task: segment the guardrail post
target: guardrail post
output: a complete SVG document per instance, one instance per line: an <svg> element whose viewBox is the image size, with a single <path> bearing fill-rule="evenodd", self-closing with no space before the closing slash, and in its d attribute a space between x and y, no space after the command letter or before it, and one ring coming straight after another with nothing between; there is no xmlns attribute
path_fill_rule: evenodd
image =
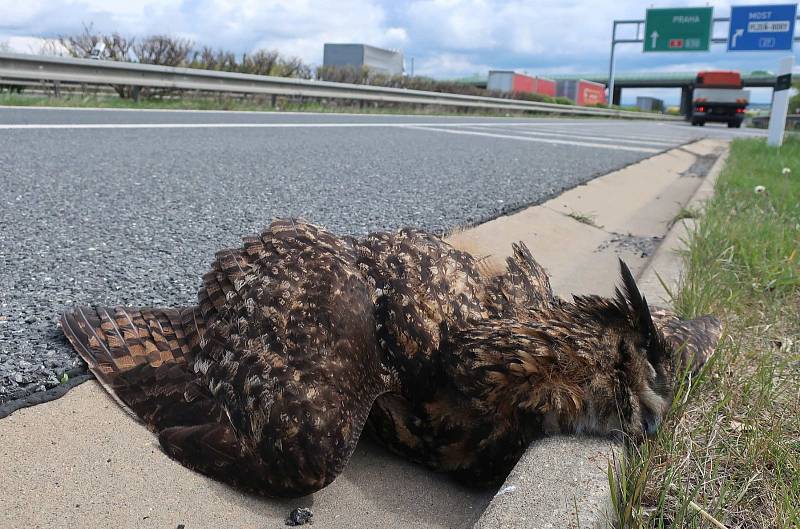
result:
<svg viewBox="0 0 800 529"><path fill-rule="evenodd" d="M133 86L132 88L131 95L134 102L138 103L140 99L140 95L141 87L139 86Z"/></svg>
<svg viewBox="0 0 800 529"><path fill-rule="evenodd" d="M53 84L54 95L57 99L61 96L60 85L60 81L54 81Z"/></svg>
<svg viewBox="0 0 800 529"><path fill-rule="evenodd" d="M277 106L277 94L272 94L271 97L271 105L273 108Z"/></svg>

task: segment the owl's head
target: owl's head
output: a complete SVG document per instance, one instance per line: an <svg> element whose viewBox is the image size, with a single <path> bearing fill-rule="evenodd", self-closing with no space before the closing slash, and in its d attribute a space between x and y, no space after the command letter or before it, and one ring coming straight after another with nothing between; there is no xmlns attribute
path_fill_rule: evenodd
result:
<svg viewBox="0 0 800 529"><path fill-rule="evenodd" d="M658 311L656 319L646 299L640 292L630 271L624 262L620 261L622 285L616 292L615 299L592 297L575 297L575 307L590 321L597 339L596 348L608 372L599 374L589 386L592 393L590 411L583 421L585 429L605 433L620 430L633 438L654 434L671 405L678 378L684 368L699 369L712 354L719 338L721 327L718 320L710 315L693 320L683 321L666 311Z"/></svg>

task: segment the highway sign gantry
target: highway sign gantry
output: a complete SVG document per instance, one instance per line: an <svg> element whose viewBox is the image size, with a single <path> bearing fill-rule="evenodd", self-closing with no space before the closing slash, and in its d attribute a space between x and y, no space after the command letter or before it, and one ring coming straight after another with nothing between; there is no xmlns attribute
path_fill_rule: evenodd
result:
<svg viewBox="0 0 800 529"><path fill-rule="evenodd" d="M713 7L702 7L700 8L652 8L647 10L644 37L644 52L668 52L709 51L713 18Z"/></svg>
<svg viewBox="0 0 800 529"><path fill-rule="evenodd" d="M785 51L792 50L794 38L794 32L797 9L797 4L787 4L783 5L766 5L732 6L727 47L727 51Z"/></svg>

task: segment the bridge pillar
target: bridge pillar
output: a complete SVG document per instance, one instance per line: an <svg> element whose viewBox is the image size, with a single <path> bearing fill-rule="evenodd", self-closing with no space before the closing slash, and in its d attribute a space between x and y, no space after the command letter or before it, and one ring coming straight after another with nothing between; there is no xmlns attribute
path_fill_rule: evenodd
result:
<svg viewBox="0 0 800 529"><path fill-rule="evenodd" d="M622 87L616 86L615 85L613 92L611 104L619 106L621 103L621 99Z"/></svg>
<svg viewBox="0 0 800 529"><path fill-rule="evenodd" d="M693 91L693 86L683 86L681 89L680 110L680 113L688 118L691 116L692 107Z"/></svg>

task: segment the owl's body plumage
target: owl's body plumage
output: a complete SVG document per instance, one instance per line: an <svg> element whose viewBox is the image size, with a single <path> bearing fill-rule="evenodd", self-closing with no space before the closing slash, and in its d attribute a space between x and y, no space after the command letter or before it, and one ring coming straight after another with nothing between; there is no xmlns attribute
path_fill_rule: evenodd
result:
<svg viewBox="0 0 800 529"><path fill-rule="evenodd" d="M176 309L80 308L64 314L61 323L66 335L110 394L156 433L166 453L189 467L242 488L270 496L298 496L316 491L334 480L350 458L363 429L392 450L412 460L480 485L501 481L534 437L556 431L640 434L655 427L670 403L676 367L693 360L697 368L713 349L720 326L714 318L684 323L665 311L654 319L624 266L624 291L615 299L580 297L569 303L553 296L546 275L524 246L518 246L500 276L485 275L474 257L425 232L409 229L357 238L339 238L311 224L290 219L273 222L261 235L245 237L242 248L217 252L211 271L204 276L197 306Z"/></svg>

